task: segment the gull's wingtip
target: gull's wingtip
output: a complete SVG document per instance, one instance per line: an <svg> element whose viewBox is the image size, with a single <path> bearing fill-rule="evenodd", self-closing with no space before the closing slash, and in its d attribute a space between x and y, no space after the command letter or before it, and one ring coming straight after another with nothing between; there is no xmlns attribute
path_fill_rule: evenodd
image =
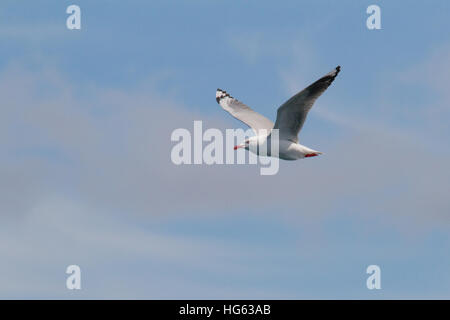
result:
<svg viewBox="0 0 450 320"><path fill-rule="evenodd" d="M219 88L217 88L216 93L216 99L217 103L220 103L220 100L225 97L231 97L226 91Z"/></svg>
<svg viewBox="0 0 450 320"><path fill-rule="evenodd" d="M341 67L339 64L335 69L328 73L325 77L331 77L332 81L336 78L339 73L341 69Z"/></svg>
<svg viewBox="0 0 450 320"><path fill-rule="evenodd" d="M334 77L336 77L339 73L341 69L341 67L339 64L332 73L333 73Z"/></svg>

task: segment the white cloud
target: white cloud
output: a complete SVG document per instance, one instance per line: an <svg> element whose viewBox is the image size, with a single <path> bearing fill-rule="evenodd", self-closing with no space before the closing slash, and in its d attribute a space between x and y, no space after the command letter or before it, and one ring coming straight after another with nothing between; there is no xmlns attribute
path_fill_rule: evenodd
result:
<svg viewBox="0 0 450 320"><path fill-rule="evenodd" d="M31 170L30 174L39 173L30 184L41 187L29 191L51 193L55 190L67 192L92 207L141 215L161 215L178 213L209 212L212 208L263 210L267 205L288 211L298 206L296 202L282 199L303 197L302 204L312 216L325 212L343 197L369 199L387 185L394 183L401 189L411 187L403 175L404 168L410 168L422 183L426 184L426 176L434 176L442 183L435 188L447 188L446 182L440 179L449 155L443 154L440 159L431 158L425 146L417 146L414 141L383 128L376 130L372 127L355 129L346 125L342 128L348 133L343 140L330 142L321 148L327 154L317 161L282 162L279 174L273 177L260 177L256 167L240 166L176 166L169 160L171 147L170 132L177 127L191 128L193 119L202 119L210 126L225 128L222 119L206 118L198 114L191 114L186 107L159 97L148 88L143 92L112 92L99 89L96 94L88 99L78 99L60 79L53 81L51 76L43 76L33 83L33 75L12 72L4 75L0 90L6 102L1 115L7 129L2 168L8 171L19 163ZM430 170L427 165L431 160L435 166ZM27 96L16 89L26 90ZM400 215L412 213L401 210ZM44 155L47 148L52 155ZM25 84L18 85L21 77ZM224 120L228 115L220 113ZM37 150L33 156L29 156L33 150Z"/></svg>

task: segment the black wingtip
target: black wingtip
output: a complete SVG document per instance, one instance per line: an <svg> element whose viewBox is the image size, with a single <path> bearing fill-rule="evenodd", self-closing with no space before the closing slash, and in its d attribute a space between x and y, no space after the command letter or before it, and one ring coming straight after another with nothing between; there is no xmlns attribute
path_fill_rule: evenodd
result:
<svg viewBox="0 0 450 320"><path fill-rule="evenodd" d="M219 88L217 88L216 93L216 99L217 103L219 103L221 98L222 97L217 96L217 91L222 92L223 92L223 90Z"/></svg>
<svg viewBox="0 0 450 320"><path fill-rule="evenodd" d="M331 81L335 81L334 80L337 76L339 73L341 69L341 66L338 65L335 69L335 73L331 75Z"/></svg>
<svg viewBox="0 0 450 320"><path fill-rule="evenodd" d="M226 97L228 97L234 99L231 95L226 92L226 91L219 88L218 88L216 92L216 99L217 103L220 103L220 100ZM218 91L222 94L221 95L217 95L217 91Z"/></svg>

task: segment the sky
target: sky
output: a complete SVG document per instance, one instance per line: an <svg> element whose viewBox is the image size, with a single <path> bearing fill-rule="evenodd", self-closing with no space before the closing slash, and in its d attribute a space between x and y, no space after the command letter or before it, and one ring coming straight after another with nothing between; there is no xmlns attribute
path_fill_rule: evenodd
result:
<svg viewBox="0 0 450 320"><path fill-rule="evenodd" d="M449 145L450 91L450 30L448 1L264 1L91 1L30 1L3 0L0 9L0 299L450 299L450 149ZM277 175L261 177L258 165L175 165L171 160L171 133L178 128L193 129L194 120L202 120L204 128L247 128L229 115L215 102L215 90L220 87L273 121L282 102L340 64L341 74L315 104L299 136L301 143L325 154L298 161L281 161ZM77 264L81 270L81 290L66 289L66 267ZM66 29L67 7L74 4L81 8L81 30ZM368 30L366 7L374 4L381 8L381 30ZM381 289L369 290L366 285L368 265L381 267Z"/></svg>

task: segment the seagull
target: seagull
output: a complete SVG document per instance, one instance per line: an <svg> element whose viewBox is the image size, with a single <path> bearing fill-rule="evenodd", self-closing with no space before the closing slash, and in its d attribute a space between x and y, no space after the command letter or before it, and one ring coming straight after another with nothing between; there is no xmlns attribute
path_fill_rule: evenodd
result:
<svg viewBox="0 0 450 320"><path fill-rule="evenodd" d="M298 135L306 119L308 113L316 100L330 85L334 80L340 71L339 65L335 69L293 96L278 108L275 124L273 122L236 99L222 89L217 89L216 94L216 100L218 104L235 118L241 121L250 127L256 134L235 147L234 150L241 148L248 150L258 155L271 156L278 156L271 154L271 137L272 129L278 129L279 135L278 148L279 146L278 158L285 160L295 160L317 156L323 153L302 145L298 143ZM265 154L260 150L266 150Z"/></svg>

